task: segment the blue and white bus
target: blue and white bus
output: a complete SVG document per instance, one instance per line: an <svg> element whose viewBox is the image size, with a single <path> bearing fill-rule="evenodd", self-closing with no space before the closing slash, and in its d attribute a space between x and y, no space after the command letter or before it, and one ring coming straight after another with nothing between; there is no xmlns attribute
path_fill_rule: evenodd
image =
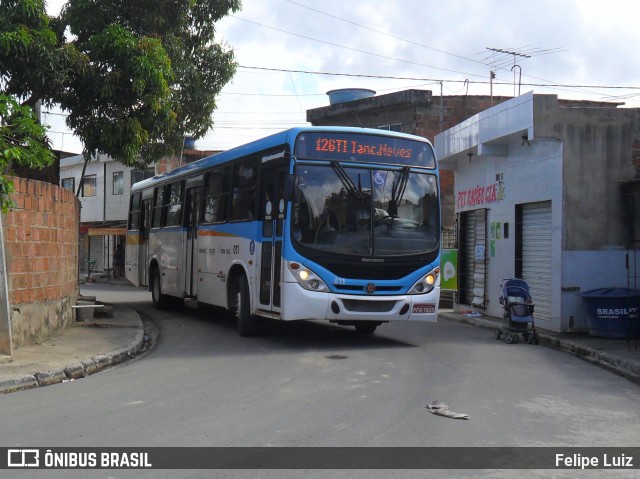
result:
<svg viewBox="0 0 640 479"><path fill-rule="evenodd" d="M438 168L431 143L422 137L374 129L339 127L303 127L293 128L136 183L131 191L125 266L127 278L135 285L149 287L156 308L165 308L170 302L183 301L190 305L207 304L227 308L237 316L240 335L255 335L262 317L283 320L324 320L354 327L360 333L372 333L382 323L392 321L436 321L440 288L440 213Z"/></svg>

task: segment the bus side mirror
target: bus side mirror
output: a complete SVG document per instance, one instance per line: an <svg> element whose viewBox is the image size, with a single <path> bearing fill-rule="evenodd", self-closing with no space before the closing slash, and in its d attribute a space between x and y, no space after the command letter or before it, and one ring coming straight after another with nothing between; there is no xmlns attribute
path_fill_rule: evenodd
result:
<svg viewBox="0 0 640 479"><path fill-rule="evenodd" d="M286 176L284 185L283 198L287 201L293 201L295 192L297 190L299 182L299 176L292 174Z"/></svg>

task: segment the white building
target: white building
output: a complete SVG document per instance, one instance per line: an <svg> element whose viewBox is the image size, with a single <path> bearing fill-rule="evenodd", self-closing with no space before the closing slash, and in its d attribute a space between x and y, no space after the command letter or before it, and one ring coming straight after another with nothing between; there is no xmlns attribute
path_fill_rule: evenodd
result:
<svg viewBox="0 0 640 479"><path fill-rule="evenodd" d="M495 106L436 136L435 147L441 168L455 171L455 211L457 220L459 247L459 288L458 309L478 309L491 316L502 317L500 284L503 278L520 277L529 283L535 305L536 326L553 331L585 331L587 311L579 293L590 289L613 286L626 286L630 273L626 265L627 248L640 237L640 124L638 110L585 102L558 101L557 96L528 93Z"/></svg>
<svg viewBox="0 0 640 479"><path fill-rule="evenodd" d="M80 274L88 273L91 264L92 274L110 274L113 267L113 255L116 245L125 240L130 188L132 184L156 174L153 167L142 170L133 169L102 154L92 157L86 167L83 184L79 185L84 165L84 156L78 155L60 159L60 183L62 187L77 192L80 185L81 216L80 221Z"/></svg>

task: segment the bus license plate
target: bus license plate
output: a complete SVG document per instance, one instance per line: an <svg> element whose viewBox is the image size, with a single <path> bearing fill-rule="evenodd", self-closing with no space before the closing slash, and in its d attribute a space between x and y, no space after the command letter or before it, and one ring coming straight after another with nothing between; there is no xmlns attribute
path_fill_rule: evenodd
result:
<svg viewBox="0 0 640 479"><path fill-rule="evenodd" d="M414 304L413 307L413 311L412 309L413 314L424 314L435 313L435 305L433 304Z"/></svg>

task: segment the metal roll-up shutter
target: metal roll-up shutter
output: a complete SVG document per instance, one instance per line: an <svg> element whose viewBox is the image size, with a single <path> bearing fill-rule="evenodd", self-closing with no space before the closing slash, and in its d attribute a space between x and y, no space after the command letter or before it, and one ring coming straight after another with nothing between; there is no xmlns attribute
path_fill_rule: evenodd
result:
<svg viewBox="0 0 640 479"><path fill-rule="evenodd" d="M473 293L473 298L472 305L481 308L485 308L486 286L486 264L487 224L486 220L487 210L475 210L475 235L474 258Z"/></svg>
<svg viewBox="0 0 640 479"><path fill-rule="evenodd" d="M79 272L85 274L88 272L88 262L89 258L88 257L88 236L86 233L80 235L79 244Z"/></svg>
<svg viewBox="0 0 640 479"><path fill-rule="evenodd" d="M552 270L552 214L551 201L540 202L522 205L522 278L528 283L533 301L535 305L535 319L551 320L551 283L550 279Z"/></svg>
<svg viewBox="0 0 640 479"><path fill-rule="evenodd" d="M89 236L89 260L91 261L95 260L96 262L92 272L103 272L105 267L104 236Z"/></svg>
<svg viewBox="0 0 640 479"><path fill-rule="evenodd" d="M474 255L475 235L475 215L470 212L466 212L461 215L461 223L462 229L461 240L462 244L461 253L461 269L460 273L461 289L461 299L463 304L471 304L473 300Z"/></svg>
<svg viewBox="0 0 640 479"><path fill-rule="evenodd" d="M486 223L487 209L462 212L461 217L461 273L461 302L485 309L486 285Z"/></svg>

